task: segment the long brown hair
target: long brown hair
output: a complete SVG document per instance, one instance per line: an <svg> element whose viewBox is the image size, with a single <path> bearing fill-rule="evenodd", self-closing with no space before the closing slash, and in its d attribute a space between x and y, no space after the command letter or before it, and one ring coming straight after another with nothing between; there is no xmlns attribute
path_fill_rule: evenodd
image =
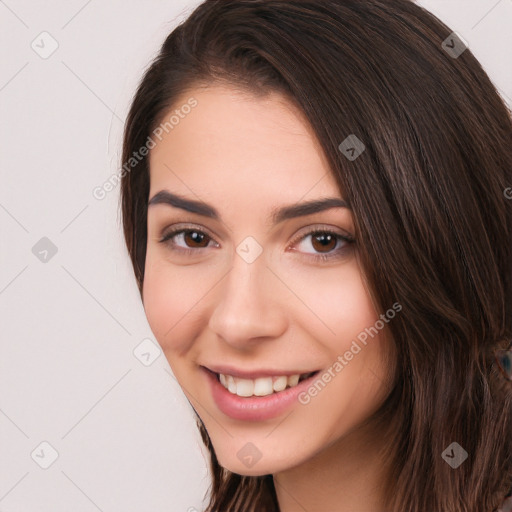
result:
<svg viewBox="0 0 512 512"><path fill-rule="evenodd" d="M449 37L453 31L425 9L407 0L206 0L167 37L154 61L146 71L133 100L124 131L123 165L141 148L180 95L196 86L223 81L262 96L274 90L282 93L305 113L331 166L332 173L353 210L360 261L375 303L382 309L398 300L403 310L388 326L397 350L396 385L372 421L379 422L381 435L386 437L391 471L385 510L396 512L490 512L496 510L512 486L512 387L497 370L493 357L495 349L507 348L512 332L512 202L503 191L512 185L512 115L469 48L456 57L447 50L457 44ZM242 476L221 468L205 427L198 416L198 427L211 456L212 481L207 512L275 512L279 510L272 475ZM140 158L122 173L121 194L124 234L141 297L147 240L148 158ZM468 459L454 470L443 459L442 452L454 441L467 451ZM341 153L339 146L352 133L365 144L365 151L353 161Z"/></svg>

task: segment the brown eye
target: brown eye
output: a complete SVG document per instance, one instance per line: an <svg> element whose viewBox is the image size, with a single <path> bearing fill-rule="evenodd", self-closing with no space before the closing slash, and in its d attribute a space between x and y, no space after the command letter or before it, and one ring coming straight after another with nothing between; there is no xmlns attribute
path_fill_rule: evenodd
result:
<svg viewBox="0 0 512 512"><path fill-rule="evenodd" d="M347 255L355 241L354 237L349 234L338 233L329 229L321 229L317 228L311 230L297 239L293 243L294 250L299 252L312 259L324 262L328 260L340 259Z"/></svg>
<svg viewBox="0 0 512 512"><path fill-rule="evenodd" d="M312 234L312 245L315 250L319 252L328 252L332 250L336 247L337 243L337 237L330 233L325 233L321 232L316 234Z"/></svg>
<svg viewBox="0 0 512 512"><path fill-rule="evenodd" d="M158 241L168 246L171 250L180 251L191 251L195 249L200 249L207 248L211 242L218 246L210 236L201 230L181 228L173 230L164 235L162 239Z"/></svg>
<svg viewBox="0 0 512 512"><path fill-rule="evenodd" d="M192 247L207 247L210 239L207 234L196 231L190 231L184 231L184 240L187 246Z"/></svg>

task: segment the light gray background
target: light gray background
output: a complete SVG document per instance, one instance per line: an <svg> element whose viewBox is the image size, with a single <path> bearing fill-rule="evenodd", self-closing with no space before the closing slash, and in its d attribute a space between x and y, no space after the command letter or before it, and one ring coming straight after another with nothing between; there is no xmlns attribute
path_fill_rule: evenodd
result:
<svg viewBox="0 0 512 512"><path fill-rule="evenodd" d="M154 341L137 290L123 240L118 203L118 187L100 201L91 192L119 170L123 123L140 77L168 33L199 1L86 0L33 2L17 0L0 1L0 333L0 512L109 512L118 511L187 512L204 507L203 496L209 483L204 449L190 407L175 380L163 355L158 356L157 346L138 359L133 352L145 338ZM431 10L464 38L508 103L512 95L512 0L424 0L419 3ZM46 59L35 53L51 50L51 39L39 35L46 30L58 42L58 49ZM56 248L56 254L39 252L45 236ZM41 466L51 462L54 449L59 457L45 470ZM138 353L148 352L147 340Z"/></svg>

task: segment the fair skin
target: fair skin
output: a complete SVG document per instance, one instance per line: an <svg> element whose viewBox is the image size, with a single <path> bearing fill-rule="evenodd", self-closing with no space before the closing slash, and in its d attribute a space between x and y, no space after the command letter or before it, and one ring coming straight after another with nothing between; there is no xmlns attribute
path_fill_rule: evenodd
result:
<svg viewBox="0 0 512 512"><path fill-rule="evenodd" d="M327 229L341 235L356 235L351 209L340 206L273 224L271 214L274 209L317 199L342 197L314 135L301 114L278 92L260 98L225 85L214 84L207 88L196 88L179 98L176 109L193 96L199 104L150 151L150 199L161 189L215 207L220 220L165 204L156 204L148 207L148 237L143 294L144 308L151 328L187 398L204 422L221 465L233 472L246 475L273 474L281 512L365 512L382 510L384 467L377 454L383 436L357 427L377 410L391 390L390 369L383 358L392 348L384 327L307 405L297 402L276 418L259 421L237 420L223 413L215 403L201 366L227 364L246 370L269 368L305 371L330 368L364 329L375 324L379 317L364 283L354 244L336 238L324 248L310 231ZM236 247L250 235L264 250L251 264L238 255ZM236 455L250 441L263 455L250 469ZM177 235L166 243L159 242L172 226L206 234L200 243L190 236ZM325 261L314 259L323 253L334 256Z"/></svg>

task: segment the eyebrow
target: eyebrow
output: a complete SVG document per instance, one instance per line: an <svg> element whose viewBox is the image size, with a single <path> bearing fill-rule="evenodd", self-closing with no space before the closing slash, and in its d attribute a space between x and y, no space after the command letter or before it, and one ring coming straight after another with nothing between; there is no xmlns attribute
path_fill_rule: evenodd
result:
<svg viewBox="0 0 512 512"><path fill-rule="evenodd" d="M275 225L285 220L308 215L333 208L344 208L351 209L347 201L335 197L312 200L271 210L271 219ZM212 206L204 202L188 199L165 190L161 190L152 197L148 203L148 208L155 205L160 204L168 205L217 220L220 220L220 216L217 210Z"/></svg>

